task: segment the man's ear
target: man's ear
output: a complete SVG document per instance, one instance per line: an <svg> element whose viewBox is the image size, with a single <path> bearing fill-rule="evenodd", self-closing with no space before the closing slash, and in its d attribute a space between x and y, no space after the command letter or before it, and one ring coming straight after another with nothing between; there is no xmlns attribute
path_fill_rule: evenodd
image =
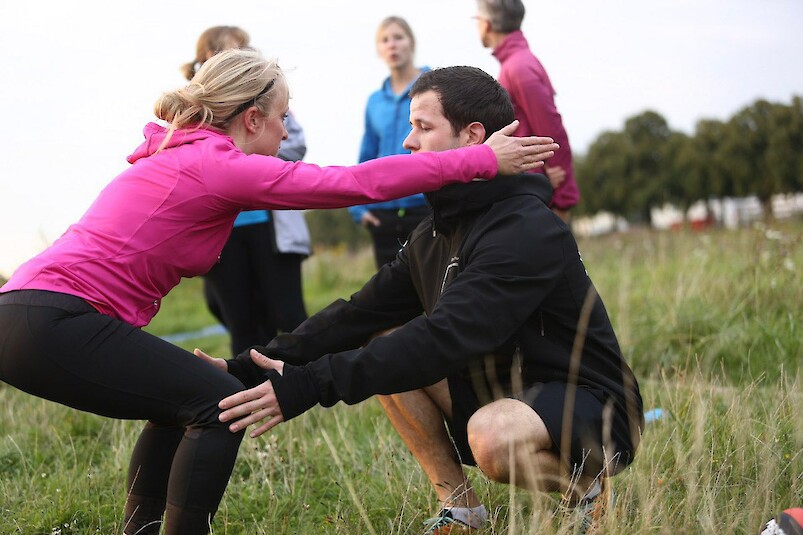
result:
<svg viewBox="0 0 803 535"><path fill-rule="evenodd" d="M486 131L483 124L475 121L471 123L463 129L463 132L466 136L466 140L465 145L475 145L484 143L486 136Z"/></svg>

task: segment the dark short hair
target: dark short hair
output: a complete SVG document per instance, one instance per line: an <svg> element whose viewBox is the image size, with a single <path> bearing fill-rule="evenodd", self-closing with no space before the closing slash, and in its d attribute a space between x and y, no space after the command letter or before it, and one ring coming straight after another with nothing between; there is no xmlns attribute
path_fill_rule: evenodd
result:
<svg viewBox="0 0 803 535"><path fill-rule="evenodd" d="M414 84L409 93L411 98L430 90L436 93L442 106L444 115L449 122L455 134L473 122L480 122L485 128L487 137L515 120L513 107L508 93L494 78L479 68L467 66L455 66L436 69L423 73Z"/></svg>

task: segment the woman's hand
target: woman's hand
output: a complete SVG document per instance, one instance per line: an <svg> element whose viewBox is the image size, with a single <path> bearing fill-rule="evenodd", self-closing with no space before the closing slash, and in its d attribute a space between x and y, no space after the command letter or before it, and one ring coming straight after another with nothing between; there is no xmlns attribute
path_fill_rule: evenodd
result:
<svg viewBox="0 0 803 535"><path fill-rule="evenodd" d="M219 417L220 422L225 422L238 419L228 427L231 432L238 432L253 424L266 420L264 424L251 432L249 436L255 438L284 421L282 412L270 381L266 381L254 388L242 391L221 400L218 406L223 410ZM256 365L266 370L276 370L279 374L283 374L284 362L272 359L252 349L249 354Z"/></svg>
<svg viewBox="0 0 803 535"><path fill-rule="evenodd" d="M203 351L196 347L193 352L196 356L209 363L216 367L224 372L228 373L228 364L225 359L218 358L212 357Z"/></svg>
<svg viewBox="0 0 803 535"><path fill-rule="evenodd" d="M516 120L505 127L491 135L485 142L495 153L498 164L498 173L504 175L515 175L544 165L544 161L554 155L554 151L559 149L559 145L555 143L553 138L532 136L528 137L511 137L520 122Z"/></svg>

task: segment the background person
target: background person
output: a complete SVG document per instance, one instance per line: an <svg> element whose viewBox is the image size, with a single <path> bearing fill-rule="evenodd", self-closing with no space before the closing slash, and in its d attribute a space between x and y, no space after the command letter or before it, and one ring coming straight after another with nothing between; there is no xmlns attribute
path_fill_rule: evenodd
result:
<svg viewBox="0 0 803 535"><path fill-rule="evenodd" d="M565 221L569 221L569 210L579 202L580 194L574 176L571 148L567 134L554 100L555 91L543 66L530 50L528 43L520 29L525 12L523 0L478 0L477 26L482 45L493 50L493 54L500 62L499 82L508 92L513 103L515 114L520 123L517 135L541 135L553 137L562 149L544 166L554 190L550 207Z"/></svg>
<svg viewBox="0 0 803 535"><path fill-rule="evenodd" d="M141 330L158 311L163 297L184 278L203 274L216 262L239 212L250 209L333 208L388 199L439 188L446 183L535 167L557 147L547 139L517 139L495 134L487 145L436 155L397 155L350 167L321 167L274 158L287 134L283 119L288 110L289 88L279 65L250 50L226 50L209 59L186 87L164 94L154 106L157 117L169 123L168 129L150 122L144 129L145 140L127 159L132 165L108 184L80 220L44 251L18 268L0 291L0 380L36 396L112 418L148 420L132 453L126 491L125 534L157 534L166 507L165 533L172 535L206 534L230 477L242 434L232 433L219 421L218 400L242 389L243 383L180 348Z"/></svg>
<svg viewBox="0 0 803 535"><path fill-rule="evenodd" d="M415 39L411 28L404 18L391 16L384 19L379 25L376 36L377 53L390 69L390 75L383 83L381 88L370 95L365 110L365 127L360 149L359 161L363 162L379 157L410 152L403 147L403 142L410 130L409 119L410 99L408 93L413 83L422 72L429 71L428 67L418 67L414 66ZM422 194L418 194L400 199L352 207L348 209L354 221L367 229L371 236L377 269L393 260L409 234L430 211Z"/></svg>
<svg viewBox="0 0 803 535"><path fill-rule="evenodd" d="M301 263L311 252L309 231L301 211L243 211L235 220L232 232L220 255L220 259L204 276L204 296L208 309L229 332L231 352L235 355L258 341L272 339L280 330L290 332L307 318L303 300ZM249 35L237 26L215 26L204 31L197 41L195 61L184 66L182 70L189 80L204 62L222 50L249 47ZM302 128L292 114L288 113L284 122L289 136L282 142L277 156L288 161L300 161L306 152L306 145Z"/></svg>
<svg viewBox="0 0 803 535"><path fill-rule="evenodd" d="M576 243L567 225L547 207L553 189L544 175L531 174L449 186L426 194L434 215L420 224L395 260L381 268L349 301L337 300L290 334L280 336L258 351L280 360L272 360L252 350L231 361L211 360L249 385L262 384L221 401L222 421L233 421L233 433L260 421L252 437L319 404L329 407L340 401L352 404L377 394L391 421L430 480L440 503L440 513L431 521L429 533L447 533L453 528L481 528L488 517L460 466L476 464L490 479L536 491L563 491L569 505L581 505L579 522L599 514L607 503L602 496L602 479L619 472L633 460L643 426L642 403L636 378L624 360L607 313L582 263ZM411 132L404 145L415 154L481 144L489 132L513 118L513 108L506 92L491 76L474 67L454 67L424 72L411 89ZM398 329L378 338L373 335L394 328Z"/></svg>

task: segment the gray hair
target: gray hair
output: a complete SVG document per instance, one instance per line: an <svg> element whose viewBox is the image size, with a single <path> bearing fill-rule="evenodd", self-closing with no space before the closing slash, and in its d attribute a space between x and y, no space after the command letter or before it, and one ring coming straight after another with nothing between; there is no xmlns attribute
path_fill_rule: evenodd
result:
<svg viewBox="0 0 803 535"><path fill-rule="evenodd" d="M510 33L514 31L520 30L522 21L525 14L525 8L522 0L478 0L478 8L480 13L487 17L490 22L493 31L501 33Z"/></svg>

